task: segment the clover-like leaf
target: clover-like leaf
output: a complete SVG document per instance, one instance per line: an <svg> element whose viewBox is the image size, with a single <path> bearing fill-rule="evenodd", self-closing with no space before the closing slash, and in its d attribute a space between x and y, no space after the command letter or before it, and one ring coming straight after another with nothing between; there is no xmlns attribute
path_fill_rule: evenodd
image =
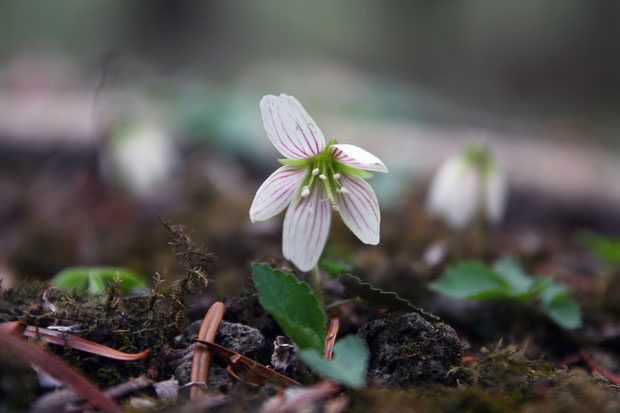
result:
<svg viewBox="0 0 620 413"><path fill-rule="evenodd" d="M112 283L118 275L120 281L119 288L121 292L126 293L145 287L145 283L139 275L127 269L115 267L70 267L61 271L53 277L51 281L52 285L62 289L75 289L76 293L81 293L86 289L93 294L100 294L104 292L107 284Z"/></svg>
<svg viewBox="0 0 620 413"><path fill-rule="evenodd" d="M542 311L545 315L562 327L568 329L578 328L582 325L581 314L578 304L571 296L570 290L564 285L558 283L549 277L539 277L528 275L517 261L509 258L504 258L496 263L492 269L482 262L472 261L461 262L447 269L440 279L430 284L429 288L433 290L455 298L474 300L484 300L503 299L517 301L525 305L531 303L534 298L539 297Z"/></svg>
<svg viewBox="0 0 620 413"><path fill-rule="evenodd" d="M290 339L296 344L299 349L315 349L321 352L324 344L326 317L311 289L307 284L298 280L295 276L259 263L252 263L252 270L253 279L257 289L260 303L274 318Z"/></svg>
<svg viewBox="0 0 620 413"><path fill-rule="evenodd" d="M369 358L369 352L365 344L359 337L350 335L338 341L334 347L334 356L332 360L327 360L323 359L320 352L314 349L303 350L298 353L299 357L319 375L329 380L357 389L361 388L364 384Z"/></svg>
<svg viewBox="0 0 620 413"><path fill-rule="evenodd" d="M510 297L512 289L510 283L483 263L476 261L465 261L448 268L440 278L429 285L430 289L454 298L474 300L505 299Z"/></svg>
<svg viewBox="0 0 620 413"><path fill-rule="evenodd" d="M520 264L513 258L509 257L505 257L495 263L493 267L494 272L506 281L510 286L510 298L514 299L523 303L527 303L537 296L551 284L553 280L547 277L535 277L528 275Z"/></svg>
<svg viewBox="0 0 620 413"><path fill-rule="evenodd" d="M349 296L358 298L365 303L377 307L416 313L431 322L440 321L439 317L426 312L419 308L414 306L407 300L400 297L394 292L386 292L380 289L374 287L369 283L363 282L359 277L349 274L342 274L337 278L345 288Z"/></svg>

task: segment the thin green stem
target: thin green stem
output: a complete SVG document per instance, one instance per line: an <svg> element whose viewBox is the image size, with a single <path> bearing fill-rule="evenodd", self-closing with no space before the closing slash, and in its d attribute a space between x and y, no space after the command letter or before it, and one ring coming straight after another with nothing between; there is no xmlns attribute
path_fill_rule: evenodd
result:
<svg viewBox="0 0 620 413"><path fill-rule="evenodd" d="M338 307L344 305L351 303L355 303L360 302L359 298L354 298L345 299L337 301L336 301L325 306L325 310L330 310Z"/></svg>
<svg viewBox="0 0 620 413"><path fill-rule="evenodd" d="M487 213L486 205L487 193L488 190L486 182L486 173L480 168L478 172L480 174L481 182L481 190L479 194L478 205L474 219L472 233L472 246L475 254L480 255L484 253L486 241L487 229L486 215Z"/></svg>
<svg viewBox="0 0 620 413"><path fill-rule="evenodd" d="M320 273L318 267L318 263L311 271L311 280L314 291L318 301L322 308L325 308L325 303L324 294L322 286Z"/></svg>

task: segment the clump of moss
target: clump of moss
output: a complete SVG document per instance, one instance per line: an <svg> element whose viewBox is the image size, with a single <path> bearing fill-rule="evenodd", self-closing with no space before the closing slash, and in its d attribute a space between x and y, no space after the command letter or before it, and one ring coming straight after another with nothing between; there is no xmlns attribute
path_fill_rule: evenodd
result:
<svg viewBox="0 0 620 413"><path fill-rule="evenodd" d="M180 225L172 225L160 217L162 224L169 230L172 235L172 239L169 243L178 261L185 266L185 273L174 281L170 293L171 303L169 313L174 314L176 323L179 330L183 328L182 324L184 320L183 313L186 307L185 302L188 295L196 292L197 289L207 286L209 282L208 277L208 269L215 264L216 259L214 255L206 251L203 246L196 245L186 233L184 227Z"/></svg>
<svg viewBox="0 0 620 413"><path fill-rule="evenodd" d="M208 267L214 263L214 257L193 243L180 226L174 226L164 223L174 236L170 243L177 258L185 264L187 270L178 276L167 291L160 291L163 283L158 274L154 279L153 288L145 294L134 296L123 296L119 288L119 280L109 284L103 296L59 290L43 283L22 283L19 288L0 291L0 321L22 320L31 325L42 327L53 325L71 326L76 335L124 352L135 353L151 348L151 354L147 359L130 362L112 360L59 346L49 346L50 350L58 354L66 361L104 388L143 374L152 379L167 378L173 373L167 366L173 337L181 333L186 323L184 316L185 302L189 295L198 293L208 283L207 274Z"/></svg>
<svg viewBox="0 0 620 413"><path fill-rule="evenodd" d="M459 367L454 369L449 373L460 383L464 383L484 389L488 389L493 393L506 395L518 402L526 401L534 397L534 387L549 386L556 382L559 371L546 361L538 360L529 360L524 357L517 347L510 345L503 347L501 341L493 350L482 349L479 361L468 367Z"/></svg>
<svg viewBox="0 0 620 413"><path fill-rule="evenodd" d="M606 381L602 381L592 376L582 369L576 369L571 371L562 373L557 385L551 388L533 402L527 405L528 411L535 413L545 413L549 412L566 413L581 413L587 411L606 413L616 412L620 411L620 389L616 386L609 385Z"/></svg>

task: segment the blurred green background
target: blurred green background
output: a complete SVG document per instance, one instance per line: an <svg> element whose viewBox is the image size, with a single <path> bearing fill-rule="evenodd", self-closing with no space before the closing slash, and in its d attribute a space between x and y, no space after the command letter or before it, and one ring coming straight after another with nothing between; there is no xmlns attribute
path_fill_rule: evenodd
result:
<svg viewBox="0 0 620 413"><path fill-rule="evenodd" d="M253 88L262 93L286 87L294 95L310 86L317 96L327 91L337 95L358 77L371 82L369 95L390 100L391 106L365 101L365 109L379 111L386 116L411 116L429 120L481 122L500 128L511 128L517 123L553 134L557 128L574 139L604 139L612 144L618 133L620 58L618 43L620 36L620 4L610 1L566 0L532 0L508 2L478 1L459 2L443 1L261 1L93 1L67 0L53 1L1 1L0 6L0 61L3 67L26 53L54 53L71 60L79 70L96 77L105 57L112 53L118 56L117 81L133 82L147 75L193 77L198 83L211 82L233 88ZM324 66L323 80L313 77L309 86L303 73L319 71ZM271 80L271 84L247 81L261 76Z"/></svg>

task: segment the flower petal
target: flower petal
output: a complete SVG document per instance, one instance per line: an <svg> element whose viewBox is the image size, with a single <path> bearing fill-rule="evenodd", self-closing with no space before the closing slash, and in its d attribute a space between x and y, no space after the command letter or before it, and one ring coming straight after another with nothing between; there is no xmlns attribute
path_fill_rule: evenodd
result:
<svg viewBox="0 0 620 413"><path fill-rule="evenodd" d="M508 193L508 188L505 175L503 170L500 166L494 165L492 169L488 172L485 183L486 187L486 204L485 204L487 219L490 223L495 224L499 223L503 218L505 211Z"/></svg>
<svg viewBox="0 0 620 413"><path fill-rule="evenodd" d="M441 217L453 228L463 228L471 222L475 215L480 201L480 179L478 171L461 157L457 155L443 163L431 183L427 206L430 212Z"/></svg>
<svg viewBox="0 0 620 413"><path fill-rule="evenodd" d="M328 236L331 219L330 203L324 201L324 193L322 185L317 183L311 190L310 196L302 197L298 194L289 206L284 220L283 233L283 255L297 266L301 271L310 271L318 262Z"/></svg>
<svg viewBox="0 0 620 413"><path fill-rule="evenodd" d="M308 113L294 97L281 94L280 96L268 95L263 97L260 104L264 126L271 141L280 153L289 159L306 159L315 156L325 148L325 140L322 133Z"/></svg>
<svg viewBox="0 0 620 413"><path fill-rule="evenodd" d="M364 179L346 174L343 174L340 179L343 188L346 188L346 192L337 193L336 200L342 219L349 229L364 243L374 245L378 244L380 239L380 211L378 202L375 194L372 188Z"/></svg>
<svg viewBox="0 0 620 413"><path fill-rule="evenodd" d="M387 173L388 169L382 161L374 155L361 148L354 145L346 144L337 144L330 146L330 152L333 158L339 162L352 167L364 170Z"/></svg>
<svg viewBox="0 0 620 413"><path fill-rule="evenodd" d="M256 194L249 213L252 222L265 220L270 218L282 211L291 201L307 173L307 168L301 168L294 166L283 166L278 169L271 175L267 179L258 190Z"/></svg>

